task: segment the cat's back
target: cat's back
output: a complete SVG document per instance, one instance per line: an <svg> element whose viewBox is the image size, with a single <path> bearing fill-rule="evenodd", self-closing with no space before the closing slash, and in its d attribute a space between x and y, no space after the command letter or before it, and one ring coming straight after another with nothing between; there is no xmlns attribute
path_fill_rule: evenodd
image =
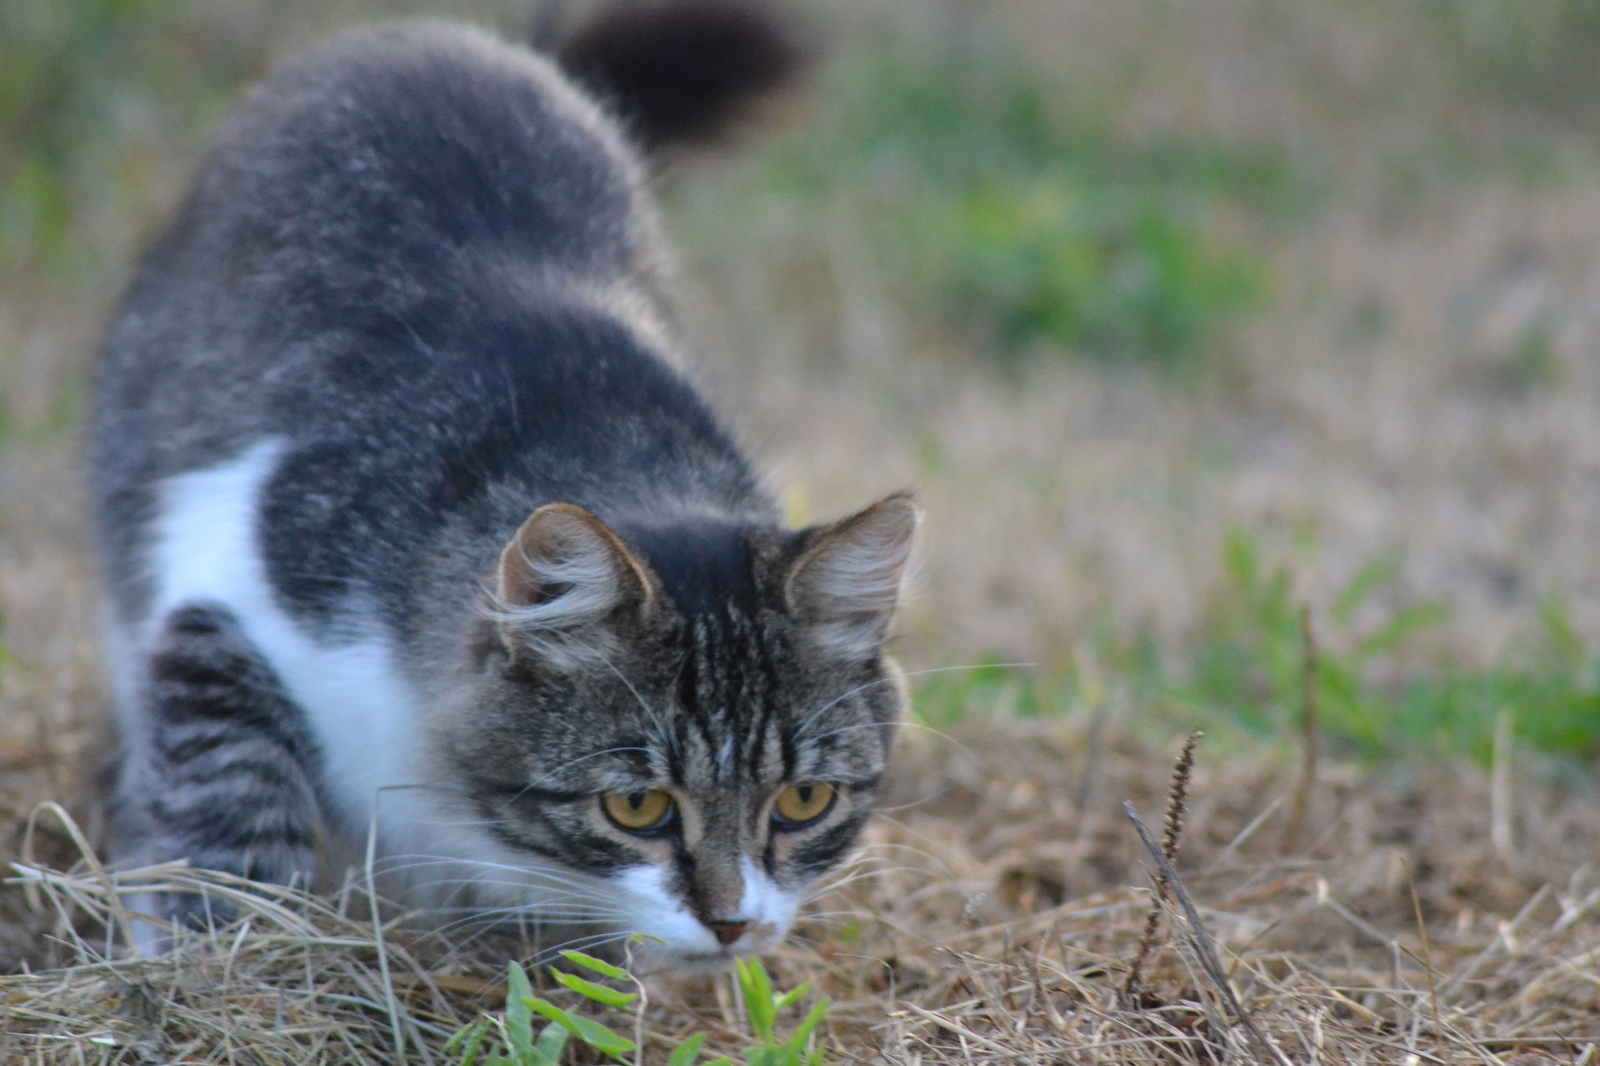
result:
<svg viewBox="0 0 1600 1066"><path fill-rule="evenodd" d="M127 613L150 601L150 532L173 508L173 485L188 486L197 472L234 470L243 455L259 457L222 483L243 508L260 506L262 547L278 590L307 605L333 599L353 584L399 584L391 563L425 547L453 515L493 506L478 525L504 519L527 502L564 497L604 510L608 499L651 491L741 508L756 497L748 467L677 369L662 302L655 217L638 162L616 123L544 58L470 28L417 21L358 31L281 68L253 92L222 127L179 214L147 253L107 339L96 394L89 469L105 567ZM224 494L205 480L193 494L212 502ZM388 548L384 564L369 547L377 537Z"/></svg>
<svg viewBox="0 0 1600 1066"><path fill-rule="evenodd" d="M257 271L272 286L299 273L322 276L335 261L352 268L370 284L399 280L379 264L404 262L406 274L448 271L461 255L502 254L568 272L608 278L634 269L643 248L653 240L636 161L613 121L541 56L467 26L417 20L355 31L281 67L250 93L218 132L188 202L167 236L150 249L142 269L146 276L213 265L218 256L234 260L242 272L223 281L236 284ZM310 252L326 258L312 264L299 259Z"/></svg>
<svg viewBox="0 0 1600 1066"><path fill-rule="evenodd" d="M427 370L443 344L461 373L465 335L504 323L512 307L563 300L629 306L643 325L657 312L654 219L635 160L612 121L543 58L465 26L414 21L358 31L281 68L252 92L220 130L177 217L147 252L106 343L98 393L96 441L110 447L93 465L116 469L136 457L157 477L199 465L254 435L283 429L271 421L287 409L302 426L323 398L379 393ZM158 437L165 447L150 453L140 444Z"/></svg>

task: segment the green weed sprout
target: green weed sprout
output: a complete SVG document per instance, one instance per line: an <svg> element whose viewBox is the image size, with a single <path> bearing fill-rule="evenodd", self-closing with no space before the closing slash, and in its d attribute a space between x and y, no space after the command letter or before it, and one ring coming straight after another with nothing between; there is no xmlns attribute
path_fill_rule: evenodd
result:
<svg viewBox="0 0 1600 1066"><path fill-rule="evenodd" d="M565 960L599 977L632 984L632 993L552 967L553 979L587 999L609 1007L634 1009L635 1033L632 1040L595 1021L534 995L525 971L515 960L509 966L506 1010L502 1018L485 1015L451 1039L445 1051L461 1055L460 1066L559 1066L567 1042L573 1038L615 1061L643 1066L643 1014L648 1000L643 985L626 970L578 951L561 951ZM744 1052L747 1066L821 1066L824 1056L813 1038L830 1005L826 997L818 1002L791 1035L780 1041L776 1035L777 1015L810 991L811 982L777 995L760 960L736 960L737 976L753 1034L760 1043ZM708 1035L702 1032L693 1034L669 1051L667 1066L694 1066ZM703 1066L732 1066L730 1058L718 1057ZM547 1021L537 1033L533 1032L535 1015Z"/></svg>
<svg viewBox="0 0 1600 1066"><path fill-rule="evenodd" d="M745 1051L747 1066L821 1066L823 1059L821 1049L814 1046L813 1035L825 1016L831 1002L826 996L819 1000L789 1038L780 1042L775 1035L776 1018L782 1010L796 1002L811 989L809 981L786 993L776 994L760 959L734 960L750 1028L762 1044Z"/></svg>

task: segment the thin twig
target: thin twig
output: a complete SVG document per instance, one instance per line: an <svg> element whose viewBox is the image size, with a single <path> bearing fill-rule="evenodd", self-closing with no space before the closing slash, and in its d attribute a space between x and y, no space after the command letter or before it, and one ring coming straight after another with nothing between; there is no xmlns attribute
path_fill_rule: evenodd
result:
<svg viewBox="0 0 1600 1066"><path fill-rule="evenodd" d="M1427 979L1436 1042L1443 1039L1444 1032L1439 1013L1435 973L1431 960L1431 950L1420 901L1409 863L1406 867L1407 880L1417 924Z"/></svg>
<svg viewBox="0 0 1600 1066"><path fill-rule="evenodd" d="M1125 800L1124 808L1142 842L1160 870L1159 884L1175 895L1187 918L1191 943L1206 975L1211 979L1219 995L1251 1036L1269 1055L1283 1066L1292 1066L1286 1056L1266 1038L1242 1006L1233 991L1208 933L1195 906L1172 866L1156 843L1131 802Z"/></svg>
<svg viewBox="0 0 1600 1066"><path fill-rule="evenodd" d="M1285 824L1282 851L1291 852L1298 841L1307 816L1317 776L1319 756L1319 715L1316 684L1318 667L1318 652L1309 607L1302 606L1300 619L1303 647L1300 726L1302 750L1302 762L1289 817Z"/></svg>
<svg viewBox="0 0 1600 1066"><path fill-rule="evenodd" d="M1503 861L1510 865L1514 858L1512 780L1513 748L1513 718L1510 709L1503 709L1497 716L1493 740L1493 757L1490 782L1490 836L1492 845Z"/></svg>
<svg viewBox="0 0 1600 1066"><path fill-rule="evenodd" d="M1166 813L1161 851L1169 863L1175 862L1185 814L1187 794L1196 743L1204 734L1198 731L1189 736L1175 764ZM1123 990L1123 995L1131 1007L1137 1008L1142 986L1142 968L1154 947L1165 895L1159 880Z"/></svg>
<svg viewBox="0 0 1600 1066"><path fill-rule="evenodd" d="M1088 824L1088 812L1101 762L1105 725L1110 701L1087 654L1079 658L1083 665L1084 689L1088 692L1091 711L1085 746L1084 764L1076 799L1080 833Z"/></svg>
<svg viewBox="0 0 1600 1066"><path fill-rule="evenodd" d="M1168 803L1166 810L1162 843L1162 853L1170 864L1176 862L1184 818L1187 812L1187 793L1193 766L1195 746L1204 733L1195 730L1187 739L1174 768Z"/></svg>

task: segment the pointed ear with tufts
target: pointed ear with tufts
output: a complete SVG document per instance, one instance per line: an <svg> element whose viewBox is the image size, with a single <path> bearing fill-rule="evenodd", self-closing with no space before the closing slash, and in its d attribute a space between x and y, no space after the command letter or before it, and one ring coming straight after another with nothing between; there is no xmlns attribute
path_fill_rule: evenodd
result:
<svg viewBox="0 0 1600 1066"><path fill-rule="evenodd" d="M655 607L654 581L646 567L600 519L580 507L556 502L536 509L504 548L499 562L490 615L499 624L502 639L514 659L531 653L558 670L570 670L608 659L619 647L617 629L630 619L645 620Z"/></svg>
<svg viewBox="0 0 1600 1066"><path fill-rule="evenodd" d="M811 531L810 540L792 568L784 588L789 611L808 631L813 644L826 654L860 662L879 654L900 595L922 512L908 495L897 494L837 523Z"/></svg>

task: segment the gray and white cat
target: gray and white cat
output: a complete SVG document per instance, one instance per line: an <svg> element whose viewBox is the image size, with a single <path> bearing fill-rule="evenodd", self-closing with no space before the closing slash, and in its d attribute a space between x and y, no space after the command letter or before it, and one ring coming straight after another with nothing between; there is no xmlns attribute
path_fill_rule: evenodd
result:
<svg viewBox="0 0 1600 1066"><path fill-rule="evenodd" d="M543 58L470 29L422 22L354 33L270 76L224 124L178 216L148 250L106 341L95 400L89 472L108 601L108 646L123 747L114 807L114 857L126 863L179 859L269 883L311 882L329 840L364 840L372 821L391 893L438 912L657 938L659 963L694 966L769 949L782 937L807 889L850 849L870 811L906 696L884 643L920 515L910 499L895 495L841 522L791 532L745 459L680 372L654 212L622 127ZM150 902L164 919L201 920L196 899Z"/></svg>

